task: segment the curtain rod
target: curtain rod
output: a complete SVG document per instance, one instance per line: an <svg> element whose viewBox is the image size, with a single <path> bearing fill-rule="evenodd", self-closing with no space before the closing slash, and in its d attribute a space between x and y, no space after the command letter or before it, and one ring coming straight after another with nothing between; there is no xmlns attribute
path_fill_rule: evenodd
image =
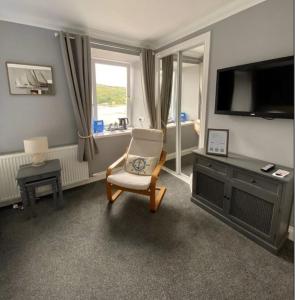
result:
<svg viewBox="0 0 295 300"><path fill-rule="evenodd" d="M101 46L110 47L118 49L125 50L140 54L140 53L142 50L142 48L133 46L126 45L114 42L111 42L103 40L92 38L90 38L90 43L94 45Z"/></svg>
<svg viewBox="0 0 295 300"><path fill-rule="evenodd" d="M94 48L96 48L113 51L121 52L126 54L139 55L141 54L142 48L133 46L126 45L118 43L108 41L92 38L90 36L90 44L94 46ZM55 37L58 37L60 33L56 32L54 34ZM70 35L70 39L75 39L75 35Z"/></svg>
<svg viewBox="0 0 295 300"><path fill-rule="evenodd" d="M183 56L182 60L183 62L184 63L199 64L203 62L203 58L199 58L188 56ZM177 58L174 54L173 56L173 60L176 61L177 59Z"/></svg>

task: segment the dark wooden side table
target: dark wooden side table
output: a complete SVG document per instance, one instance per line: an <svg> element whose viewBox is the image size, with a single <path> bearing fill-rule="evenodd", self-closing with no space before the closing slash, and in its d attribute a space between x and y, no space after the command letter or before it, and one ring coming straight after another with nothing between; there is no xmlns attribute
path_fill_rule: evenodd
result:
<svg viewBox="0 0 295 300"><path fill-rule="evenodd" d="M23 208L31 207L30 216L36 216L34 208L36 197L36 188L42 186L51 185L56 207L62 207L64 203L63 202L62 186L61 177L61 167L60 162L57 158L53 160L47 160L44 165L35 167L30 164L25 165L21 165L18 171L16 179L20 189L21 199L23 204Z"/></svg>

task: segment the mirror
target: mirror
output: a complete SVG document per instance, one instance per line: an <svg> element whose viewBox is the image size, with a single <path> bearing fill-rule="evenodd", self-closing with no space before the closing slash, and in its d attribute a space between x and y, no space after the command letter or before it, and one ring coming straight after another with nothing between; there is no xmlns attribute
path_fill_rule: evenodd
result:
<svg viewBox="0 0 295 300"><path fill-rule="evenodd" d="M201 91L202 79L202 67L204 51L204 45L183 52L182 64L181 101L180 118L181 122L181 173L190 177L193 171L193 161L194 155L191 151L198 148L200 121Z"/></svg>
<svg viewBox="0 0 295 300"><path fill-rule="evenodd" d="M165 165L169 170L188 177L192 176L193 156L192 150L197 149L199 140L200 130L200 116L202 92L202 83L204 46L202 45L173 55L173 76L171 94L171 100L166 133L165 148L168 154ZM161 83L166 80L166 75L165 63L166 56L160 60L160 83L161 89L168 87Z"/></svg>

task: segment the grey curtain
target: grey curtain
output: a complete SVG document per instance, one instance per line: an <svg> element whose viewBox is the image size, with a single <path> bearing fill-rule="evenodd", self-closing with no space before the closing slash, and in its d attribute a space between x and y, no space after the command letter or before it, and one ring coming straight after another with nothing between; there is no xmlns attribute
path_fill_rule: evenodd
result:
<svg viewBox="0 0 295 300"><path fill-rule="evenodd" d="M155 105L155 59L153 51L150 49L143 49L141 53L141 59L142 73L145 96L146 103L150 120L151 128L156 128L157 126L156 108Z"/></svg>
<svg viewBox="0 0 295 300"><path fill-rule="evenodd" d="M97 146L93 137L91 128L92 104L92 89L91 66L91 56L89 38L86 36L75 35L73 39L69 34L60 31L60 42L63 60L70 96L72 102L78 133L77 131L78 141L78 161L89 161L94 158L94 154L98 152Z"/></svg>
<svg viewBox="0 0 295 300"><path fill-rule="evenodd" d="M162 73L161 92L160 96L161 106L161 128L163 129L164 135L166 132L166 128L168 120L169 111L171 103L172 84L173 82L173 55L169 55L169 56L162 58Z"/></svg>

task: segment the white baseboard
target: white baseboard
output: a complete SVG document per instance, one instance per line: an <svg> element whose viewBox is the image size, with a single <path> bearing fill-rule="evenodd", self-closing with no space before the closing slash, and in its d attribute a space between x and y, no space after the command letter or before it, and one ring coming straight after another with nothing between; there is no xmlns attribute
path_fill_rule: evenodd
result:
<svg viewBox="0 0 295 300"><path fill-rule="evenodd" d="M89 178L87 183L90 183L98 181L103 180L106 178L106 171L101 171L103 172L100 172L93 174L94 175Z"/></svg>

